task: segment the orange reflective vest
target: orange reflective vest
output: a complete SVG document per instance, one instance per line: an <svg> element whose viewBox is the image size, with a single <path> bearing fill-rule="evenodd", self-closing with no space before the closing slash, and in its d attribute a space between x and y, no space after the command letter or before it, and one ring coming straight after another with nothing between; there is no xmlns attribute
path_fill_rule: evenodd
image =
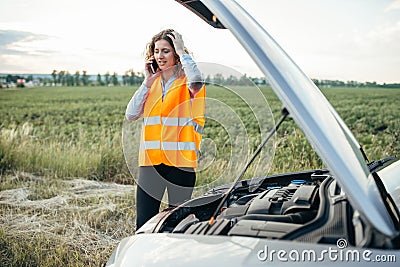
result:
<svg viewBox="0 0 400 267"><path fill-rule="evenodd" d="M161 75L154 82L150 89L144 106L143 121L143 127L139 155L139 166L148 166L157 165L163 163L170 166L183 167L197 167L197 155L200 148L200 144L202 137L202 133L205 121L204 115L205 107L205 98L206 90L205 85L192 99L188 88L186 76L179 77L174 81L162 100Z"/></svg>

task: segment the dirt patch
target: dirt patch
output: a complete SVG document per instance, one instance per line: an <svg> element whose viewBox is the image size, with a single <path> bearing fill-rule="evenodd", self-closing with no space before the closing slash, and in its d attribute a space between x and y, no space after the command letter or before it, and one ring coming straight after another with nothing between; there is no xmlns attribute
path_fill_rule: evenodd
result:
<svg viewBox="0 0 400 267"><path fill-rule="evenodd" d="M103 262L111 250L121 239L134 233L135 227L134 223L135 219L134 208L135 203L134 194L134 186L80 179L62 180L43 177L23 173L19 173L13 176L2 177L2 183L7 189L0 191L0 222L2 231L9 237L24 237L28 239L37 236L44 237L49 242L54 242L54 247L59 247L61 241L66 249L72 249L87 257L88 262L92 262L95 258L99 263Z"/></svg>

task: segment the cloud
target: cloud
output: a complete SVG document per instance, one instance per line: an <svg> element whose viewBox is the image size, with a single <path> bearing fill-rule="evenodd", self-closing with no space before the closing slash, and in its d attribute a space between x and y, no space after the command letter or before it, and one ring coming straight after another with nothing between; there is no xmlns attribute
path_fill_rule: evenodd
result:
<svg viewBox="0 0 400 267"><path fill-rule="evenodd" d="M52 51L44 51L31 46L30 45L38 41L46 40L52 37L46 35L33 33L29 32L12 30L0 30L0 55L19 55L30 54L30 55L47 53Z"/></svg>
<svg viewBox="0 0 400 267"><path fill-rule="evenodd" d="M35 68L41 65L46 58L50 58L58 52L45 44L55 38L47 35L34 33L25 31L11 30L0 30L0 72L5 73L26 73L35 72Z"/></svg>
<svg viewBox="0 0 400 267"><path fill-rule="evenodd" d="M377 43L385 43L392 44L398 46L400 45L399 43L400 37L399 39L400 33L400 21L396 22L398 23L388 23L384 25L375 28L368 33L367 37L376 42Z"/></svg>
<svg viewBox="0 0 400 267"><path fill-rule="evenodd" d="M385 11L391 11L400 9L400 0L395 0L391 2L385 9Z"/></svg>

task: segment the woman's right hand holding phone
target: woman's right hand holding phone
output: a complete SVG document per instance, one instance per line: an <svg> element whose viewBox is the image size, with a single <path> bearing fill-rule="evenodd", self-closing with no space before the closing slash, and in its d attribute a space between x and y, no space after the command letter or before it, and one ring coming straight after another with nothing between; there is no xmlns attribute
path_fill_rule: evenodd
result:
<svg viewBox="0 0 400 267"><path fill-rule="evenodd" d="M143 82L143 84L147 86L147 87L151 87L151 86L155 79L159 76L160 72L156 70L158 70L159 69L154 69L153 64L153 63L155 60L153 57L149 59L148 59L145 64L145 78Z"/></svg>

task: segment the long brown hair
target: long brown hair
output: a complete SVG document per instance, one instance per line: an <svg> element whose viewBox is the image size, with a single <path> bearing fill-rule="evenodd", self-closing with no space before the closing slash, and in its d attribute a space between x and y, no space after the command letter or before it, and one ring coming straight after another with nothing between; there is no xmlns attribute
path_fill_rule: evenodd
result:
<svg viewBox="0 0 400 267"><path fill-rule="evenodd" d="M181 64L180 59L178 54L176 53L175 48L173 42L168 34L173 34L171 33L175 30L171 29L166 29L153 36L151 42L148 43L146 47L145 57L145 61L151 58L154 54L155 42L156 42L163 39L167 41L171 46L173 49L175 61L176 64ZM184 49L185 53L189 53L188 49L185 47Z"/></svg>

